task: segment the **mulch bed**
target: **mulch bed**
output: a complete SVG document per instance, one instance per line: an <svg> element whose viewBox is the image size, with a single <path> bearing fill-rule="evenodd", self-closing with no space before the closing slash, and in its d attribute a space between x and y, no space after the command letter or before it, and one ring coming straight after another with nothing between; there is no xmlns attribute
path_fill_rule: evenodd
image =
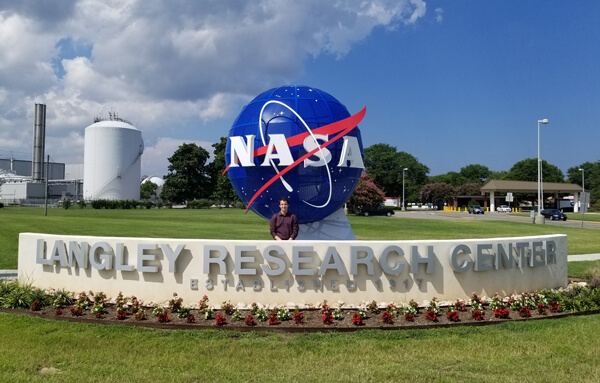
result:
<svg viewBox="0 0 600 383"><path fill-rule="evenodd" d="M365 329L381 329L385 330L400 329L420 329L461 326L477 326L497 324L509 321L515 321L549 319L555 319L575 314L567 313L553 313L548 310L546 315L541 315L535 310L531 310L531 317L527 318L520 317L518 311L510 311L510 319L503 319L495 318L492 310L486 309L484 319L479 321L472 319L470 311L459 312L459 322L453 322L447 319L445 313L439 316L437 321L428 320L423 309L416 317L414 321L407 321L401 313L393 320L393 324L387 324L382 321L383 311L377 314L370 314L369 318L363 320L363 325L357 326L353 324L352 317L356 309L343 309L343 320L335 320L330 324L323 324L322 315L318 309L300 310L304 317L304 324L296 324L293 320L283 321L273 326L268 321L259 321L254 315L255 326L247 326L244 320L235 321L222 310L215 310L213 318L220 313L226 320L226 324L218 326L215 319L205 320L203 315L196 310L190 311L195 318L195 323L188 323L187 318L179 318L176 313L168 313L169 322L160 323L157 317L152 315L152 308L146 308L147 320L137 320L130 314L123 320L118 319L115 305L109 305L105 314L98 318L88 310L81 315L76 317L72 315L68 308L64 309L62 315L56 315L54 307L46 307L38 311L10 309L0 309L0 312L30 315L46 319L85 323L108 324L168 329L194 329L201 330L206 329L248 331L301 332L354 331ZM250 310L239 310L244 319L250 314ZM597 313L598 309L594 312L578 313L583 314ZM294 311L289 311L292 316Z"/></svg>

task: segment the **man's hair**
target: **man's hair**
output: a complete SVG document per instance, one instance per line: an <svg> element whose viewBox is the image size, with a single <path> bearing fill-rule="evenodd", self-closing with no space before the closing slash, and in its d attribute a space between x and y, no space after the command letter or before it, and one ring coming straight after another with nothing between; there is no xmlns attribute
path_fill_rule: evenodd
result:
<svg viewBox="0 0 600 383"><path fill-rule="evenodd" d="M283 201L284 201L289 204L289 200L285 197L281 197L278 202L281 203Z"/></svg>

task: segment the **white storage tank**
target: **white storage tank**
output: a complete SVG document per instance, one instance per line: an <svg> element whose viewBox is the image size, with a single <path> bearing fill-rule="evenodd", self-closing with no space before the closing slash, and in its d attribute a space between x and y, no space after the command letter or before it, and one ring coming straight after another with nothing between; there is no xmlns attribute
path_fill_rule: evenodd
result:
<svg viewBox="0 0 600 383"><path fill-rule="evenodd" d="M149 176L142 181L141 184L143 184L147 182L151 182L155 184L157 188L155 192L156 196L159 196L165 183L165 182L162 178L155 176Z"/></svg>
<svg viewBox="0 0 600 383"><path fill-rule="evenodd" d="M125 200L130 199L139 200L140 196L141 162L141 157L144 147L141 132L126 121L121 119L102 120L96 119L94 124L88 126L85 130L83 195L86 200L106 199L111 200Z"/></svg>

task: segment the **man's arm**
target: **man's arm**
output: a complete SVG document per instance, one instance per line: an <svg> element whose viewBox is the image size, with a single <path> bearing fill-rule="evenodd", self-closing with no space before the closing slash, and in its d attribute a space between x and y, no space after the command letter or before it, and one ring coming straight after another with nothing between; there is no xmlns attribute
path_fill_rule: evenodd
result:
<svg viewBox="0 0 600 383"><path fill-rule="evenodd" d="M292 231L290 237L291 240L295 240L297 236L299 231L299 227L297 218L293 213L292 215Z"/></svg>
<svg viewBox="0 0 600 383"><path fill-rule="evenodd" d="M273 215L270 221L270 232L272 237L276 240L280 240L280 239L276 234L276 230L277 214L276 214L274 215Z"/></svg>

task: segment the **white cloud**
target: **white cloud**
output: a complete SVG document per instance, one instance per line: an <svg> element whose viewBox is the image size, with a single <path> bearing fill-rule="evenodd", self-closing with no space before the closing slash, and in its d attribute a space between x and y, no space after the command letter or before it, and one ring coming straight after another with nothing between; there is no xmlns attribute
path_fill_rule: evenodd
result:
<svg viewBox="0 0 600 383"><path fill-rule="evenodd" d="M47 142L57 161L80 163L83 159L82 133L96 115L117 111L141 130L145 141L157 143L147 148L143 163L143 173L171 155L174 142L182 142L179 137L201 138L214 135L211 122L234 118L240 105L265 89L283 84L302 73L305 61L309 56L330 55L341 58L377 27L392 29L415 22L424 16L427 7L422 0L374 0L358 2L349 0L330 1L310 0L205 1L201 2L184 1L168 2L157 0L88 0L51 2L55 7L37 6L33 0L14 2L0 0L0 137L0 150L31 152L33 103L47 103ZM89 57L59 56L65 52L56 45L66 39L91 47ZM54 69L60 62L65 74L61 77Z"/></svg>
<svg viewBox="0 0 600 383"><path fill-rule="evenodd" d="M443 20L443 9L441 8L436 8L435 11L435 16L436 22L441 23Z"/></svg>

